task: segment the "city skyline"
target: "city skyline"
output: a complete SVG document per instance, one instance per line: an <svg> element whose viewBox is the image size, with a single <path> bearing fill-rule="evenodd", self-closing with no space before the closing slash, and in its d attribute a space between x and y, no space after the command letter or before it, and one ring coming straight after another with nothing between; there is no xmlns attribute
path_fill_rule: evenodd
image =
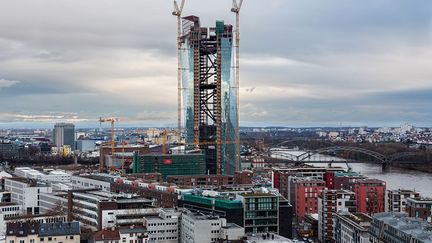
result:
<svg viewBox="0 0 432 243"><path fill-rule="evenodd" d="M365 1L361 2L336 0L323 3L304 1L273 1L266 3L256 0L247 0L242 10L241 87L240 115L242 126L361 126L397 126L406 122L419 126L431 126L432 115L429 111L431 99L429 94L432 86L428 60L432 57L431 41L432 35L431 2L419 1L415 4L398 1ZM57 122L73 122L79 127L95 126L99 116L119 116L123 126L175 126L177 102L176 95L176 20L171 15L173 1L46 1L42 4L20 0L1 2L0 14L0 100L2 107L0 114L0 127L50 127ZM234 24L234 17L230 11L231 1L188 0L183 15L193 14L201 17L205 26L217 20L224 20L229 24Z"/></svg>

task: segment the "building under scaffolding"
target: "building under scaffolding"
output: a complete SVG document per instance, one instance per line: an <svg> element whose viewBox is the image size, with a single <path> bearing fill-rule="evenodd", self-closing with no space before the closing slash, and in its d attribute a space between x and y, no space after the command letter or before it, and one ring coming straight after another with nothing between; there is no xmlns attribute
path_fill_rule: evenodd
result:
<svg viewBox="0 0 432 243"><path fill-rule="evenodd" d="M186 143L190 148L199 147L205 153L207 170L212 174L234 174L236 166L236 140L237 114L237 97L235 83L235 70L233 50L233 26L225 25L223 21L216 21L216 27L209 28L201 27L199 18L195 16L183 17L182 25L181 48L183 114L185 120L184 128Z"/></svg>

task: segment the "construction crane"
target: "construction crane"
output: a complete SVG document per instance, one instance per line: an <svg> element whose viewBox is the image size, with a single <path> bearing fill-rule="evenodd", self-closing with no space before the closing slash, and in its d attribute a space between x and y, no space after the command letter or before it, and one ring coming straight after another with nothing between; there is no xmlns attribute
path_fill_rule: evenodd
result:
<svg viewBox="0 0 432 243"><path fill-rule="evenodd" d="M177 136L178 134L178 132L176 131L168 131L165 129L164 129L161 134L162 140L162 152L163 154L167 154L168 153L167 144L168 138L168 134L173 134Z"/></svg>
<svg viewBox="0 0 432 243"><path fill-rule="evenodd" d="M112 118L114 117L108 118L104 118L100 117L99 120L100 124L107 122L110 122L111 124L111 155L114 155L115 149L115 123L118 122L119 119L117 118Z"/></svg>
<svg viewBox="0 0 432 243"><path fill-rule="evenodd" d="M178 71L177 75L178 87L178 140L180 143L181 139L181 122L182 116L181 112L182 107L181 88L182 87L181 80L181 74L182 70L181 65L181 17L183 9L185 2L185 0L181 0L181 2L180 7L178 4L176 0L174 0L174 10L171 14L177 17L177 51Z"/></svg>
<svg viewBox="0 0 432 243"><path fill-rule="evenodd" d="M239 171L241 167L240 162L240 151L239 145L240 147L239 140L240 140L239 133L239 124L240 120L239 115L240 117L239 106L240 101L239 97L240 75L239 69L240 63L239 57L240 53L239 51L240 45L240 11L242 6L243 0L232 0L232 5L231 12L235 13L236 17L236 28L235 39L236 39L235 43L236 55L235 59L236 61L235 68L236 74L235 74L236 96L236 112L237 116L236 127L236 171Z"/></svg>

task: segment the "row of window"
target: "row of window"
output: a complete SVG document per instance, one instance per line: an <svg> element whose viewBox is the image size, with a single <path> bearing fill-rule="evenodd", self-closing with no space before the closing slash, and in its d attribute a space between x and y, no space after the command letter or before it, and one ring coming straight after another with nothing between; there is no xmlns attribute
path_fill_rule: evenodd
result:
<svg viewBox="0 0 432 243"><path fill-rule="evenodd" d="M19 211L19 207L8 207L6 208L2 208L1 211L4 212L15 211Z"/></svg>
<svg viewBox="0 0 432 243"><path fill-rule="evenodd" d="M157 241L168 240L177 240L177 237L152 237L151 239L150 237L150 241L154 241L159 240Z"/></svg>
<svg viewBox="0 0 432 243"><path fill-rule="evenodd" d="M177 225L177 222L168 222L166 223L150 223L146 225L149 226L163 226L167 225L165 226Z"/></svg>

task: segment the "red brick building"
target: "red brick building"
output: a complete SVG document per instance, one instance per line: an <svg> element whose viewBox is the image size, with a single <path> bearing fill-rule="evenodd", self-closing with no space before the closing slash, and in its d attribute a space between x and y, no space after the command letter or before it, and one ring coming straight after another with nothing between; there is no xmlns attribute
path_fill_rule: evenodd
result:
<svg viewBox="0 0 432 243"><path fill-rule="evenodd" d="M420 218L429 222L431 222L432 220L432 199L430 198L407 198L406 201L406 210L408 214L409 217Z"/></svg>
<svg viewBox="0 0 432 243"><path fill-rule="evenodd" d="M325 189L325 181L321 180L318 180L302 178L294 182L295 186L295 197L296 201L295 205L296 209L295 210L297 218L302 221L306 214L311 214L318 213L318 197L321 190Z"/></svg>
<svg viewBox="0 0 432 243"><path fill-rule="evenodd" d="M252 184L252 182L253 172L248 170L243 170L245 171L239 171L235 172L234 183L234 184L238 185L245 184Z"/></svg>
<svg viewBox="0 0 432 243"><path fill-rule="evenodd" d="M385 202L386 182L380 180L374 179L362 179L354 181L354 191L356 195L356 199L357 209L358 212L365 213L371 215L381 212L385 212Z"/></svg>

